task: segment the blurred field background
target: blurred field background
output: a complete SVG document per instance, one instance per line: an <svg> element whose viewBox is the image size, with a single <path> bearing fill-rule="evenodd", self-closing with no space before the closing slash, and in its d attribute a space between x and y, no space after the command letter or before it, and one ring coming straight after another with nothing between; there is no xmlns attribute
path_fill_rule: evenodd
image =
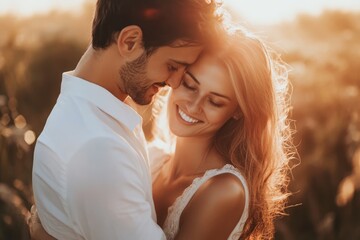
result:
<svg viewBox="0 0 360 240"><path fill-rule="evenodd" d="M249 28L261 36L282 54L282 58L291 66L290 78L292 86L292 109L291 114L296 130L294 138L300 158L295 161L289 188L293 192L285 215L276 222L276 239L296 240L301 239L322 239L326 240L345 239L360 239L360 51L360 11L326 10L316 15L300 14L290 20L268 24L248 24ZM61 73L73 69L89 43L94 1L87 1L76 13L62 10L48 12L29 16L20 16L2 13L0 19L0 240L17 239L29 239L24 217L33 202L31 183L32 159L35 139L39 134L52 107L55 103L60 87ZM238 15L239 21L245 21Z"/></svg>

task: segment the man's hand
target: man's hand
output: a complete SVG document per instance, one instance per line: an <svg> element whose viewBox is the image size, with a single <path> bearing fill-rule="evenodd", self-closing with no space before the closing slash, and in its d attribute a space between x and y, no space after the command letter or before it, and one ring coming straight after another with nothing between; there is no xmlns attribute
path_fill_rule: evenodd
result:
<svg viewBox="0 0 360 240"><path fill-rule="evenodd" d="M28 222L31 238L33 240L57 240L54 238L45 231L42 225L39 217L37 213L37 210L35 205L34 204L31 208L30 213L31 213L28 219L27 220L27 224Z"/></svg>

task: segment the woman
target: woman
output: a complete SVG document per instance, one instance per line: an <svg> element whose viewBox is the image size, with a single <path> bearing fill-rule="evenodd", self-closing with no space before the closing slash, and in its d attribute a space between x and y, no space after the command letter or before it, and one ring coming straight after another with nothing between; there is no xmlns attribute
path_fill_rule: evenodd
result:
<svg viewBox="0 0 360 240"><path fill-rule="evenodd" d="M169 239L259 239L272 239L274 232L273 220L275 216L282 212L288 194L286 190L289 157L291 153L290 133L287 117L288 104L287 97L287 69L278 59L272 58L272 54L260 40L239 29L228 36L221 49L203 54L198 61L187 69L184 75L181 86L170 93L167 111L169 128L175 137L173 154L153 158L153 194L158 222ZM161 122L161 130L165 126Z"/></svg>

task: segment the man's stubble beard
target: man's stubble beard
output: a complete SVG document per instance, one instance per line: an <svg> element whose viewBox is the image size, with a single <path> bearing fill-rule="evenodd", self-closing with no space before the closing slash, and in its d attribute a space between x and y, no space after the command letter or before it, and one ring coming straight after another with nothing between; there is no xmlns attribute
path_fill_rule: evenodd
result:
<svg viewBox="0 0 360 240"><path fill-rule="evenodd" d="M146 98L146 94L148 90L151 86L151 80L148 79L147 76L146 68L148 60L148 55L144 50L144 53L140 56L131 62L127 62L124 66L122 66L119 72L121 81L123 82L124 89L122 89L125 93L129 95L137 104L142 105L147 105L152 101L152 97L151 99Z"/></svg>

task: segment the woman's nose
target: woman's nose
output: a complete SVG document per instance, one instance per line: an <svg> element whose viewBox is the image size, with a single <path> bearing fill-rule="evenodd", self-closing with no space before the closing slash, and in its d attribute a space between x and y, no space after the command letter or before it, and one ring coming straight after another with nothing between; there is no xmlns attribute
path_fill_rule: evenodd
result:
<svg viewBox="0 0 360 240"><path fill-rule="evenodd" d="M197 98L198 99L194 99L188 102L188 109L189 113L197 114L202 112L202 110L201 99Z"/></svg>

